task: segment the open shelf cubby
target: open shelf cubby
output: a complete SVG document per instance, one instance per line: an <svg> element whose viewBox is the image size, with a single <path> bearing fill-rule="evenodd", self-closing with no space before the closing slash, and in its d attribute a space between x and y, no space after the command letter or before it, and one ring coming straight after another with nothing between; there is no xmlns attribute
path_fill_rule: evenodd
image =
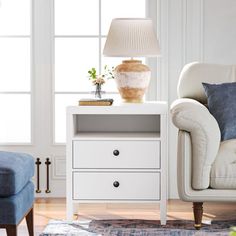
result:
<svg viewBox="0 0 236 236"><path fill-rule="evenodd" d="M76 114L74 118L75 125L74 126L74 137L75 139L95 137L100 138L108 138L112 139L119 138L133 138L156 139L160 139L160 115L147 115L143 114L137 115L124 114L126 115L116 114L96 114L92 115L84 114Z"/></svg>

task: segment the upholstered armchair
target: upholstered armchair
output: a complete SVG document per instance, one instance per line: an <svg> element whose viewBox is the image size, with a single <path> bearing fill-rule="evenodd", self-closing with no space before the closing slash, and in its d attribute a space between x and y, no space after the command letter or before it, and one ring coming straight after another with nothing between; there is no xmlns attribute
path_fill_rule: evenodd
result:
<svg viewBox="0 0 236 236"><path fill-rule="evenodd" d="M8 236L17 236L17 227L25 217L28 229L29 236L34 236L33 216L34 194L34 184L30 181L34 174L34 159L31 155L23 153L17 153L0 151L0 228L5 228Z"/></svg>
<svg viewBox="0 0 236 236"><path fill-rule="evenodd" d="M203 211L203 202L210 201L236 201L236 139L232 139L221 142L221 133L216 119L212 116L207 107L207 99L201 82L216 84L236 81L236 66L224 65L218 65L198 63L191 63L184 67L180 75L177 91L178 93L178 98L171 106L171 114L174 125L179 129L178 136L178 150L177 154L178 162L178 190L180 198L184 201L193 202L193 209L195 221L195 228L198 229L201 227L201 223Z"/></svg>

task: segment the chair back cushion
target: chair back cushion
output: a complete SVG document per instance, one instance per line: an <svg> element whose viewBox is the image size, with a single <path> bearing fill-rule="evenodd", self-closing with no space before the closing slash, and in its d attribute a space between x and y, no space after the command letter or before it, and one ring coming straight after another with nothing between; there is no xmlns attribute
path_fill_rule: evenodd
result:
<svg viewBox="0 0 236 236"><path fill-rule="evenodd" d="M203 86L205 90L206 94L208 98L208 103L207 101L209 111L214 117L217 121L221 132L221 141L232 139L236 139L236 81L231 83L213 84L203 83Z"/></svg>
<svg viewBox="0 0 236 236"><path fill-rule="evenodd" d="M197 100L205 105L207 102L207 98L203 89L202 82L213 84L216 84L228 82L236 82L236 65L222 65L210 64L194 62L186 65L183 69L180 75L179 81L177 89L178 97L181 98L191 98Z"/></svg>

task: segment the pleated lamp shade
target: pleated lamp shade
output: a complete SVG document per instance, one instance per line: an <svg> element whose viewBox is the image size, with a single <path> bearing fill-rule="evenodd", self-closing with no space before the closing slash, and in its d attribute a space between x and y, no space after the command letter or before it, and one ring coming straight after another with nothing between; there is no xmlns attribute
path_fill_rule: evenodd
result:
<svg viewBox="0 0 236 236"><path fill-rule="evenodd" d="M160 54L160 49L158 40L153 27L152 20L147 18L117 18L112 20L106 42L104 47L103 54L110 57L142 57L140 56L152 57Z"/></svg>

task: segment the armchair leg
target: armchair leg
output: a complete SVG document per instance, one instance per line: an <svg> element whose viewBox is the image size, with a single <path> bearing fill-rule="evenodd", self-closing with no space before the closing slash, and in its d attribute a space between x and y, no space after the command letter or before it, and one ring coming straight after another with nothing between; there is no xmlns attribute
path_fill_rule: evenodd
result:
<svg viewBox="0 0 236 236"><path fill-rule="evenodd" d="M34 220L33 207L28 213L26 216L26 221L29 234L29 236L34 236Z"/></svg>
<svg viewBox="0 0 236 236"><path fill-rule="evenodd" d="M6 228L7 236L17 236L17 226L15 225L10 225L6 226Z"/></svg>
<svg viewBox="0 0 236 236"><path fill-rule="evenodd" d="M194 226L198 231L201 227L202 220L203 210L203 202L193 202L193 209L195 223Z"/></svg>

